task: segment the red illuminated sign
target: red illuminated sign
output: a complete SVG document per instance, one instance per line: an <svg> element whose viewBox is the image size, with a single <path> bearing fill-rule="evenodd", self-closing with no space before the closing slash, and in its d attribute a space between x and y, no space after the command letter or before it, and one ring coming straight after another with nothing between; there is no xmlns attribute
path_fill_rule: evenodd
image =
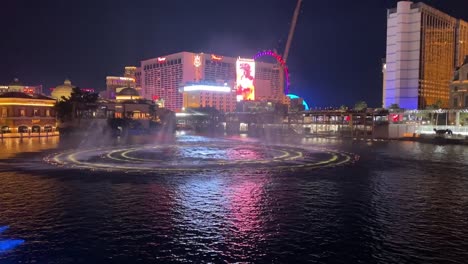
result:
<svg viewBox="0 0 468 264"><path fill-rule="evenodd" d="M24 88L23 91L24 93L33 94L34 94L34 89L32 88Z"/></svg>
<svg viewBox="0 0 468 264"><path fill-rule="evenodd" d="M164 57L158 57L157 59L159 63L165 62L166 60L166 58Z"/></svg>
<svg viewBox="0 0 468 264"><path fill-rule="evenodd" d="M212 54L211 57L212 60L216 61L220 61L224 58L221 56L219 56Z"/></svg>

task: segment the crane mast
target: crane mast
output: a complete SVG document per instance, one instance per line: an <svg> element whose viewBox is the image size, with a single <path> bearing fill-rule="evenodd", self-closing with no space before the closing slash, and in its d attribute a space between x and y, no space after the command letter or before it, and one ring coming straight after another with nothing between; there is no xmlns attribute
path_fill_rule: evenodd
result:
<svg viewBox="0 0 468 264"><path fill-rule="evenodd" d="M297 21L299 14L302 1L303 0L298 0L294 13L292 20L291 25L289 32L287 41L283 56L283 60L286 62L288 57L290 48L294 34Z"/></svg>
<svg viewBox="0 0 468 264"><path fill-rule="evenodd" d="M294 34L299 14L302 1L303 0L298 0L293 16L290 28L288 35L288 37L285 48L284 52L283 57L284 62L286 63L289 53L290 48ZM289 91L285 91L285 87L284 80L285 76L283 71L280 71L279 77L281 90L283 94L288 93L289 93Z"/></svg>

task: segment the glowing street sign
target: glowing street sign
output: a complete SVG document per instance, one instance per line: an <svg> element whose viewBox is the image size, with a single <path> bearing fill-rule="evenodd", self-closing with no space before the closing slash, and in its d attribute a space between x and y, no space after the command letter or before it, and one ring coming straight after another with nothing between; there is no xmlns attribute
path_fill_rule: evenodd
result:
<svg viewBox="0 0 468 264"><path fill-rule="evenodd" d="M201 91L220 92L225 92L223 93L231 92L231 88L227 86L222 86L204 85L192 85L188 86L184 86L183 89L184 92L197 91Z"/></svg>
<svg viewBox="0 0 468 264"><path fill-rule="evenodd" d="M255 61L252 59L247 59L239 58L236 62L236 95L237 101L246 100L255 100L255 87L254 83L255 77Z"/></svg>

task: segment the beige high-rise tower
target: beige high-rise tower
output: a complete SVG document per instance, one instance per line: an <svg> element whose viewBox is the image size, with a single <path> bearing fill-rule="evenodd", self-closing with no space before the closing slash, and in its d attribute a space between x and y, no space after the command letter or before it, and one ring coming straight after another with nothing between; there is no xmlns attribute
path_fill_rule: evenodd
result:
<svg viewBox="0 0 468 264"><path fill-rule="evenodd" d="M468 23L462 20L458 20L434 8L422 3L415 3L408 1L399 1L396 8L388 10L386 65L384 95L384 108L395 103L406 109L423 109L440 101L443 107L448 107L449 93L449 87L455 68L461 64L465 55L468 55Z"/></svg>

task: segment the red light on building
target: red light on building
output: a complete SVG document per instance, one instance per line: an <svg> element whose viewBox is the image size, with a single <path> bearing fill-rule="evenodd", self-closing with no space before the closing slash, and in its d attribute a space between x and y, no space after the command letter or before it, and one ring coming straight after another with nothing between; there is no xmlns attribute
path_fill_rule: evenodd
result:
<svg viewBox="0 0 468 264"><path fill-rule="evenodd" d="M95 91L95 89L91 88L81 88L81 91L90 93L94 93Z"/></svg>
<svg viewBox="0 0 468 264"><path fill-rule="evenodd" d="M390 114L389 116L389 120L391 120L393 122L397 122L402 121L403 117L402 115L398 114Z"/></svg>
<svg viewBox="0 0 468 264"><path fill-rule="evenodd" d="M159 63L165 62L166 60L166 58L164 57L158 57L157 59Z"/></svg>
<svg viewBox="0 0 468 264"><path fill-rule="evenodd" d="M25 87L24 89L23 87L23 92L29 94L34 94L34 91L36 91L32 88Z"/></svg>
<svg viewBox="0 0 468 264"><path fill-rule="evenodd" d="M153 95L152 98L153 101L159 100L159 96L155 95Z"/></svg>
<svg viewBox="0 0 468 264"><path fill-rule="evenodd" d="M216 61L220 61L224 58L221 56L219 56L212 54L211 57L212 60Z"/></svg>

